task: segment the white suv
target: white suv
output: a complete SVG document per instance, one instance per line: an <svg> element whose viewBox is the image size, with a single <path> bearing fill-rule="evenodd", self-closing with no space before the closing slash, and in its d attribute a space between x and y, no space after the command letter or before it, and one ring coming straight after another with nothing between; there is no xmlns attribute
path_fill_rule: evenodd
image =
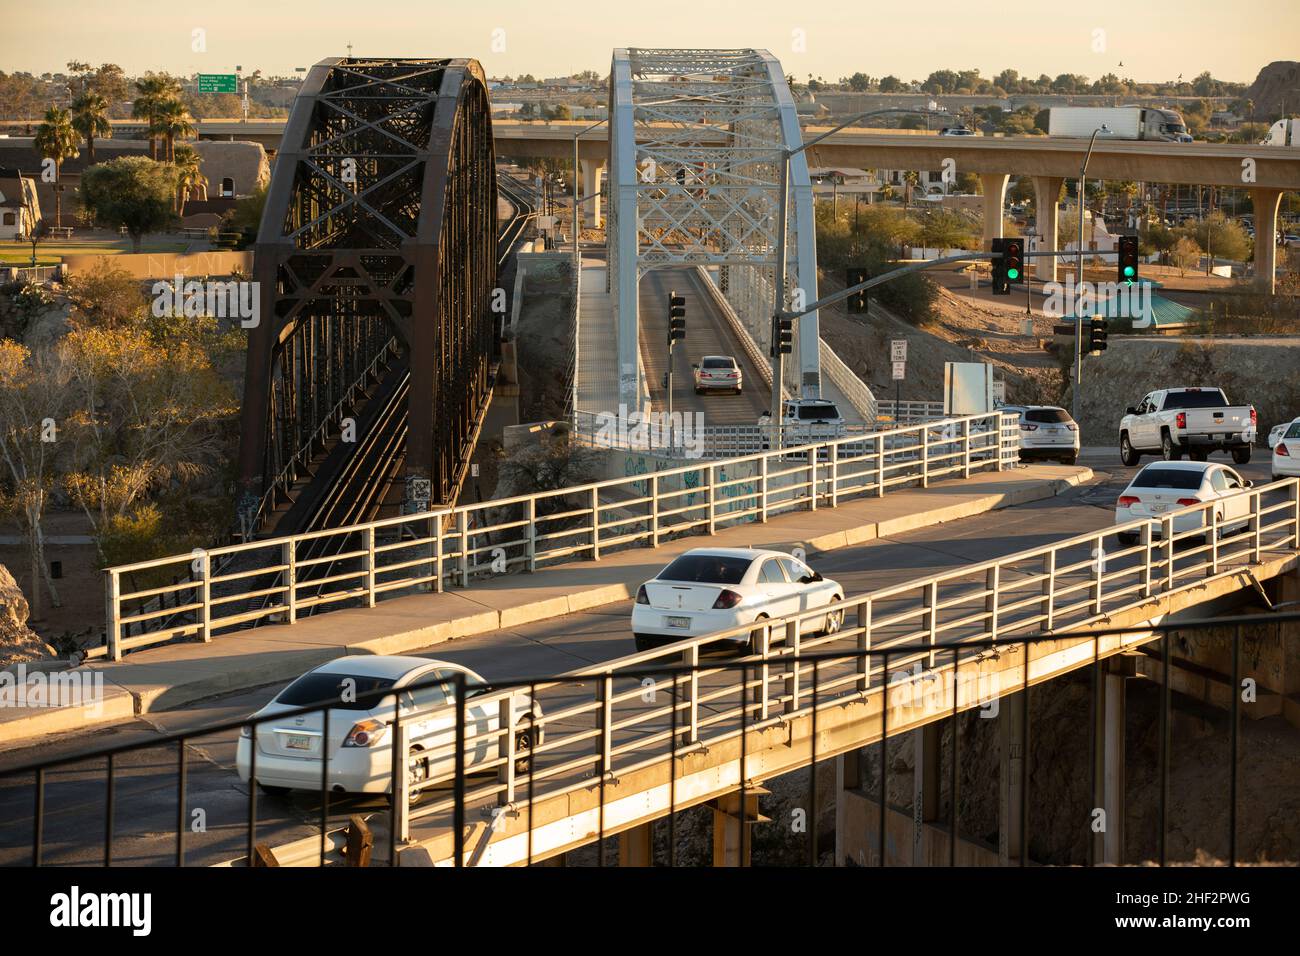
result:
<svg viewBox="0 0 1300 956"><path fill-rule="evenodd" d="M822 399L787 399L783 406L783 444L787 446L834 439L844 436L845 431L845 420L834 402ZM758 421L759 426L766 428L772 424L771 414L765 411Z"/></svg>
<svg viewBox="0 0 1300 956"><path fill-rule="evenodd" d="M1018 413L1020 421L1020 459L1025 461L1033 459L1058 459L1062 464L1072 465L1076 462L1080 448L1079 428L1065 409L1054 406L1002 406L1001 411L1009 413Z"/></svg>

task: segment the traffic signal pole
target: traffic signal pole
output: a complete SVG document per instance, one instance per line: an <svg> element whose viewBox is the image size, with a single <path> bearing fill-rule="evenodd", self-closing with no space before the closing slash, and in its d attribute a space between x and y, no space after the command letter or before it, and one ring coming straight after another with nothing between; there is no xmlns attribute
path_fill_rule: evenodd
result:
<svg viewBox="0 0 1300 956"><path fill-rule="evenodd" d="M779 164L778 211L777 260L775 272L775 300L778 310L773 316L770 336L772 355L772 391L770 420L775 426L774 437L781 435L783 420L782 381L783 375L783 355L780 343L780 314L786 304L785 280L787 253L786 247L788 226L788 197L789 157L785 156Z"/></svg>

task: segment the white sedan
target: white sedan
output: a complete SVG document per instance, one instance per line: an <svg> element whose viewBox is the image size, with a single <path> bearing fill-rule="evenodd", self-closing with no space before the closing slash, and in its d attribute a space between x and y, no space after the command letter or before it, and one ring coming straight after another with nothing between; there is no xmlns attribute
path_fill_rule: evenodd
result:
<svg viewBox="0 0 1300 956"><path fill-rule="evenodd" d="M1270 445L1272 449L1271 477L1275 480L1286 477L1300 476L1300 416L1287 424L1277 426L1270 435Z"/></svg>
<svg viewBox="0 0 1300 956"><path fill-rule="evenodd" d="M843 624L843 588L787 553L756 549L700 548L682 554L638 590L631 623L638 650L826 606L829 613L812 621L810 629L832 634ZM756 632L736 639L740 643L754 648Z"/></svg>
<svg viewBox="0 0 1300 956"><path fill-rule="evenodd" d="M400 720L409 731L412 752L436 751L407 774L413 783L454 770L456 674L462 674L467 688L466 720L478 746L467 754L466 766L470 769L499 758L498 735L487 736L500 725L498 706L479 707L468 701L490 688L478 674L455 663L408 656L354 655L338 658L303 674L252 717L269 718L329 700L328 741L324 741L323 710L256 724L256 762L251 761L252 726L243 727L238 743L236 764L240 779L247 782L255 770L257 782L268 793L296 789L319 791L322 785L322 753L327 755L326 783L334 793L389 793L392 788L392 723L395 703L400 703ZM521 692L512 701L517 716L516 752L525 753L541 743L540 708ZM379 699L364 700L365 693L391 691ZM528 758L520 757L517 766L526 770Z"/></svg>
<svg viewBox="0 0 1300 956"><path fill-rule="evenodd" d="M1216 510L1222 534L1248 525L1251 496L1237 493L1252 486L1252 482L1225 465L1208 462L1157 461L1144 466L1116 501L1115 524L1121 524L1145 518L1151 521L1153 536L1161 534L1161 520L1168 514L1205 502L1222 499ZM1208 517L1208 509L1178 516L1173 519L1173 532L1177 534L1205 528ZM1131 544L1138 540L1139 532L1119 532L1120 543Z"/></svg>
<svg viewBox="0 0 1300 956"><path fill-rule="evenodd" d="M707 355L702 357L701 362L693 366L695 394L701 394L710 390L733 390L737 394L741 394L743 383L742 371L734 357L723 355Z"/></svg>

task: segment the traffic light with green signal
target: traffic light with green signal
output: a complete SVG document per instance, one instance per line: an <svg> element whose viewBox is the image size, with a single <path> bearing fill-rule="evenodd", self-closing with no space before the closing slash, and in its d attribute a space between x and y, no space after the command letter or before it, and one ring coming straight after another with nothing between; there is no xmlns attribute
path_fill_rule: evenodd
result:
<svg viewBox="0 0 1300 956"><path fill-rule="evenodd" d="M1139 265L1138 252L1139 240L1137 236L1120 236L1118 240L1117 271L1117 281L1126 284L1131 284L1139 279Z"/></svg>
<svg viewBox="0 0 1300 956"><path fill-rule="evenodd" d="M1009 237L1004 240L1003 252L1004 272L1008 283L1024 283L1023 241L1017 237Z"/></svg>

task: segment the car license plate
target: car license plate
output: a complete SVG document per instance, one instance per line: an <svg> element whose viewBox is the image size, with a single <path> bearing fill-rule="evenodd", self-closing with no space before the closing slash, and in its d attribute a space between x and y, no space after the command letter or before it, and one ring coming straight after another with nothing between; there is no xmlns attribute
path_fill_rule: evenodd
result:
<svg viewBox="0 0 1300 956"><path fill-rule="evenodd" d="M665 618L665 626L673 628L690 628L690 617L670 616Z"/></svg>
<svg viewBox="0 0 1300 956"><path fill-rule="evenodd" d="M300 750L309 751L313 749L314 738L308 735L285 735L284 742L285 749L290 750Z"/></svg>
<svg viewBox="0 0 1300 956"><path fill-rule="evenodd" d="M1156 512L1162 512L1168 509L1169 506L1166 504L1160 504L1151 506L1151 511Z"/></svg>

